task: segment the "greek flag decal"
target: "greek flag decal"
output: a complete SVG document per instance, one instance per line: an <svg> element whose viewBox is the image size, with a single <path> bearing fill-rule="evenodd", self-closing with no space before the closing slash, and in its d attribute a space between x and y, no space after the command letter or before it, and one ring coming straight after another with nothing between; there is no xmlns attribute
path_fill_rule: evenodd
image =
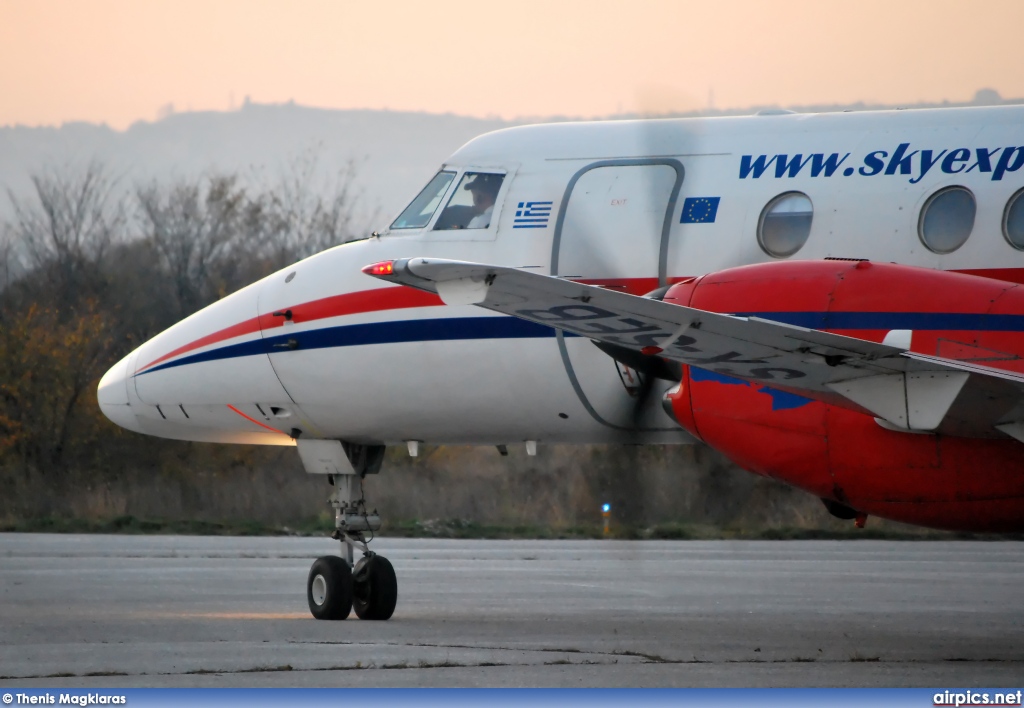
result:
<svg viewBox="0 0 1024 708"><path fill-rule="evenodd" d="M514 229L525 228L544 228L548 225L553 203L552 201L527 201L518 203L513 226Z"/></svg>

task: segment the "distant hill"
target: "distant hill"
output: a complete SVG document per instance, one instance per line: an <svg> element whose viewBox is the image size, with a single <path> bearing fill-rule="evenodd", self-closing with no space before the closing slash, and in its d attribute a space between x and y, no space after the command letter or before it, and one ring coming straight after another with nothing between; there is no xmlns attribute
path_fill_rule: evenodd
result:
<svg viewBox="0 0 1024 708"><path fill-rule="evenodd" d="M477 135L513 125L508 122L451 115L386 111L314 109L293 104L267 105L249 104L234 112L194 112L169 115L156 122L138 122L123 131L89 123L69 123L58 127L0 127L0 186L22 197L31 191L30 173L41 169L80 165L96 159L109 166L127 188L139 181L189 176L214 171L237 172L249 178L274 180L298 158L313 151L317 156L319 173L336 172L351 159L358 164L359 185L369 209L380 209L379 222L397 213L427 181L449 154ZM0 200L0 219L10 214L9 201L4 194Z"/></svg>
<svg viewBox="0 0 1024 708"><path fill-rule="evenodd" d="M379 212L371 227L381 227L409 201L448 155L476 135L526 122L565 121L564 117L542 118L513 122L453 115L387 111L318 109L289 104L266 105L246 103L237 111L172 113L154 122L141 121L122 131L87 123L68 123L58 127L0 126L0 188L21 196L31 193L30 173L48 167L61 168L97 159L112 169L126 189L140 181L186 177L213 171L240 172L245 178L275 180L301 155L316 152L320 173L335 172L351 160L358 162L358 185L368 212ZM809 112L1021 103L1021 100L1004 100L992 89L981 89L971 102L891 106L863 104L790 107L798 112ZM746 109L701 111L678 116L747 114L779 106L759 106ZM0 221L10 215L10 204L5 194L0 196ZM645 117L637 115L617 115L613 119Z"/></svg>

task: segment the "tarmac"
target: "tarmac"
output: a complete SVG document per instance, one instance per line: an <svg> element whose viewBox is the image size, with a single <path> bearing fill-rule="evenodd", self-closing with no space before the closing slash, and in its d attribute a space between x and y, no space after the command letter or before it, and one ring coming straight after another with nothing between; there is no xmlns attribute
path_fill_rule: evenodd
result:
<svg viewBox="0 0 1024 708"><path fill-rule="evenodd" d="M339 551L330 539L0 534L0 687L57 687L242 686L447 687L900 686L1021 688L1024 673L1024 542L750 541L477 541L379 538L371 546L392 561L399 578L399 604L392 620L324 622L312 619L306 606L305 581L314 558Z"/></svg>

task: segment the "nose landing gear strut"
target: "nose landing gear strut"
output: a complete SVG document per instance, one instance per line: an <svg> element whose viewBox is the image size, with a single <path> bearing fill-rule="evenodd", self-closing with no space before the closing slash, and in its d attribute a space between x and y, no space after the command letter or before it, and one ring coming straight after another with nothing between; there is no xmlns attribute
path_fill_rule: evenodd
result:
<svg viewBox="0 0 1024 708"><path fill-rule="evenodd" d="M368 544L382 524L376 510L368 512L362 494L362 480L365 475L378 472L383 458L384 446L343 445L339 441L297 440L300 455L308 473L328 473L328 480L335 488L328 501L335 510L335 530L331 536L342 543L341 556L323 556L313 563L307 579L307 600L310 611L316 619L335 620L346 619L353 608L361 620L387 620L392 616L397 602L397 579L392 565L387 559L370 550ZM353 562L356 548L364 554L358 562ZM354 491L359 484L358 499Z"/></svg>

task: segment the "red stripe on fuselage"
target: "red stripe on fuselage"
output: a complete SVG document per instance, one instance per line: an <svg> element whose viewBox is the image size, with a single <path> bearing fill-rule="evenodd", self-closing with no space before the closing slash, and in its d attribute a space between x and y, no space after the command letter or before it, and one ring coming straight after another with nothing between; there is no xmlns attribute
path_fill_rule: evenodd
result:
<svg viewBox="0 0 1024 708"><path fill-rule="evenodd" d="M395 286L338 295L282 309L292 311L292 323L308 322L333 317L377 311L437 306L444 304L437 295L401 286ZM285 317L274 317L272 313L267 313L212 333L167 353L136 370L135 374L182 354L230 339L283 326L285 322ZM643 295L657 289L659 285L658 278L613 278L609 279L579 279L581 283L603 287L635 295ZM1005 269L979 269L953 271L967 274L1024 284L1024 269ZM687 277L672 277L667 280L671 284L684 281Z"/></svg>
<svg viewBox="0 0 1024 708"><path fill-rule="evenodd" d="M229 339L254 333L260 330L259 318L255 317L240 323L236 324L205 336L170 352L137 369L135 374L184 353Z"/></svg>
<svg viewBox="0 0 1024 708"><path fill-rule="evenodd" d="M444 304L437 295L403 286L395 286L338 295L284 308L278 311L292 310L292 323L309 322L327 318L377 311L438 306ZM284 326L286 319L282 316L275 316L270 312L212 333L174 350L150 362L135 371L138 373L179 355L233 338Z"/></svg>
<svg viewBox="0 0 1024 708"><path fill-rule="evenodd" d="M289 310L293 313L291 321L296 324L328 318L376 311L437 306L444 304L440 298L435 294L402 286L395 286L338 295L282 309L276 311ZM271 313L263 313L259 318L261 326L264 331L284 325L286 320L283 316L275 316Z"/></svg>

